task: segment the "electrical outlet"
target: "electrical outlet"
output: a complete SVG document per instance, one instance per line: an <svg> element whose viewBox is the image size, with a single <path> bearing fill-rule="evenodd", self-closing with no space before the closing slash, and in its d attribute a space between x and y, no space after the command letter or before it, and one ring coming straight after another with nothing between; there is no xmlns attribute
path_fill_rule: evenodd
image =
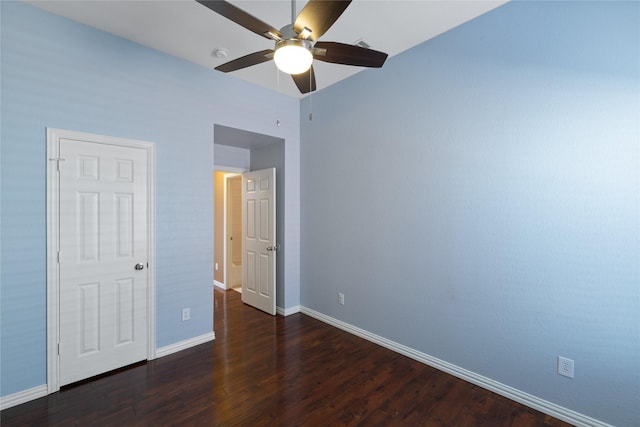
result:
<svg viewBox="0 0 640 427"><path fill-rule="evenodd" d="M570 378L574 378L574 360L559 356L558 359L558 374Z"/></svg>
<svg viewBox="0 0 640 427"><path fill-rule="evenodd" d="M345 302L344 301L345 298L343 293L338 293L338 302L340 305L344 305Z"/></svg>
<svg viewBox="0 0 640 427"><path fill-rule="evenodd" d="M182 311L182 321L185 321L190 320L190 308L183 308Z"/></svg>
<svg viewBox="0 0 640 427"><path fill-rule="evenodd" d="M217 262L215 264L215 271L218 271L219 270L219 266Z"/></svg>

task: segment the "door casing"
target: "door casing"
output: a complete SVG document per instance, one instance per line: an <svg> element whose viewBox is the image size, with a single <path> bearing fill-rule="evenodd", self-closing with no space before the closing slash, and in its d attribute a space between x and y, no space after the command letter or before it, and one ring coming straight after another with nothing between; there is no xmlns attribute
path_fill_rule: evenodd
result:
<svg viewBox="0 0 640 427"><path fill-rule="evenodd" d="M59 146L59 139L75 139L93 143L104 144L142 149L146 151L148 164L147 175L147 211L148 233L147 239L149 264L147 274L147 360L155 359L155 223L155 145L151 142L106 136L53 128L47 128L47 219L46 223L47 227L47 392L52 393L59 390L59 362L58 353L59 331L59 280L60 276L58 260L59 240L59 193L58 162L65 159L60 159Z"/></svg>

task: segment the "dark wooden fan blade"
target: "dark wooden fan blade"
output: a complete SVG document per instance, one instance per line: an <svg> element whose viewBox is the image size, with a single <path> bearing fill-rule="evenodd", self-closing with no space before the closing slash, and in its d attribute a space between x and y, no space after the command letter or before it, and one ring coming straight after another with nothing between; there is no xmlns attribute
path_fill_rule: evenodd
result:
<svg viewBox="0 0 640 427"><path fill-rule="evenodd" d="M342 1L320 0L310 0L297 17L294 24L294 29L299 35L305 27L311 30L311 35L307 38L313 41L318 40L335 22L349 5L351 0Z"/></svg>
<svg viewBox="0 0 640 427"><path fill-rule="evenodd" d="M367 67L373 67L377 68L382 67L388 56L386 53L353 45L335 42L317 42L314 47L316 49L326 49L325 55L314 53L314 58L321 61L340 64Z"/></svg>
<svg viewBox="0 0 640 427"><path fill-rule="evenodd" d="M291 75L296 85L302 94L308 93L316 90L315 74L312 65L307 72L294 75Z"/></svg>
<svg viewBox="0 0 640 427"><path fill-rule="evenodd" d="M272 59L274 51L269 49L249 54L244 56L228 62L217 67L215 69L226 73L262 63L268 61Z"/></svg>
<svg viewBox="0 0 640 427"><path fill-rule="evenodd" d="M283 35L280 32L264 22L230 3L222 0L196 0L196 1L217 13L253 32L268 39L275 40ZM269 36L269 32L276 36L276 37Z"/></svg>

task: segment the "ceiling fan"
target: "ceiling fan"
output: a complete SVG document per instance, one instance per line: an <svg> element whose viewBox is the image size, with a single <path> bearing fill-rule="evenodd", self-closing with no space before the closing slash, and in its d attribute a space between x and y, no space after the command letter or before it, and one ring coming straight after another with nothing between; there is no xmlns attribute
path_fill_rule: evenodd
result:
<svg viewBox="0 0 640 427"><path fill-rule="evenodd" d="M292 23L278 30L230 3L222 0L195 0L203 5L243 27L259 35L275 42L275 48L252 53L221 65L215 69L226 73L262 63L273 59L280 70L291 75L300 92L304 94L316 90L316 83L312 65L313 59L331 63L376 68L382 67L388 55L385 53L359 46L335 42L327 42L317 41L335 22L350 4L351 0L338 1L326 0L310 0L296 17L295 12L295 0L292 0Z"/></svg>

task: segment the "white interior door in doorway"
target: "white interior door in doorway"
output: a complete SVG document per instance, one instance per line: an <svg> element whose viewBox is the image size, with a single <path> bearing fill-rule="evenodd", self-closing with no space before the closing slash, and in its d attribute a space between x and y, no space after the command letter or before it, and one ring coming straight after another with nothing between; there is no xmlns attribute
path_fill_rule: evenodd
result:
<svg viewBox="0 0 640 427"><path fill-rule="evenodd" d="M57 289L58 351L58 387L149 358L150 341L149 297L151 293L149 268L150 250L149 198L150 194L149 154L148 149L100 142L86 138L57 138L58 155L55 159L58 171L58 239L57 262L58 284Z"/></svg>
<svg viewBox="0 0 640 427"><path fill-rule="evenodd" d="M276 240L276 192L275 188L276 172L275 167L243 174L243 210L242 214L243 228L243 262L242 299L244 303L255 307L272 315L276 315L276 294L275 290L276 272L276 255L278 248Z"/></svg>

